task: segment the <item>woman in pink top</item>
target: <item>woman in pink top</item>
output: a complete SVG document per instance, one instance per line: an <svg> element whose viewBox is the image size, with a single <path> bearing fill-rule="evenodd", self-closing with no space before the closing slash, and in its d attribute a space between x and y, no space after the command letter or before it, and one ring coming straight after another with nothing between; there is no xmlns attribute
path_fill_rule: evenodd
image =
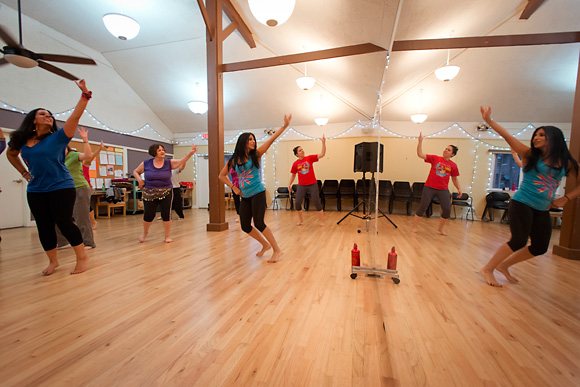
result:
<svg viewBox="0 0 580 387"><path fill-rule="evenodd" d="M98 187L92 187L91 185L89 172L89 168L92 162L105 147L102 140L100 146L97 151L93 153L93 156L89 159L83 161L82 165L83 175L93 190ZM93 231L97 226L97 222L95 218L94 210L91 205L90 210L90 218Z"/></svg>

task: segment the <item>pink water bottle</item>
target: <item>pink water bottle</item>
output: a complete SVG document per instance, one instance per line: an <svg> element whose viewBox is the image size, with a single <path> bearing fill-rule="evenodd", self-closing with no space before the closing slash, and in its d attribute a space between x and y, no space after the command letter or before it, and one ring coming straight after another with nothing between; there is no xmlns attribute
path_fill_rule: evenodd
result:
<svg viewBox="0 0 580 387"><path fill-rule="evenodd" d="M351 252L351 262L352 266L360 266L360 252L357 248L357 244L355 242L353 250Z"/></svg>
<svg viewBox="0 0 580 387"><path fill-rule="evenodd" d="M397 262L397 255L395 251L395 247L393 245L391 252L388 253L388 257L387 268L389 270L396 270Z"/></svg>

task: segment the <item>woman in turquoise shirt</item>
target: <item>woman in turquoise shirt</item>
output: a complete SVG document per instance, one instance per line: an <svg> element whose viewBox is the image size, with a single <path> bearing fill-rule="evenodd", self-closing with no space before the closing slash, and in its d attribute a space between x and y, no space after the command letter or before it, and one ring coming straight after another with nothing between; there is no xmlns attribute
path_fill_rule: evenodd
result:
<svg viewBox="0 0 580 387"><path fill-rule="evenodd" d="M515 264L545 253L549 246L552 228L549 209L555 207L562 207L568 202L580 196L580 183L572 191L559 198L555 199L555 194L563 176L568 174L571 169L578 175L578 164L571 155L566 145L563 133L560 129L552 126L540 126L533 133L530 147L519 141L500 125L491 119L491 108L481 108L482 117L498 134L505 138L512 149L522 158L524 175L523 180L518 190L510 201L509 207L511 239L500 247L485 266L480 269L481 274L489 285L501 287L495 278L493 271L497 270L505 276L508 281L517 282L516 278L509 273L509 267ZM527 240L531 239L531 244L526 248Z"/></svg>
<svg viewBox="0 0 580 387"><path fill-rule="evenodd" d="M289 125L292 115L284 115L284 125L279 129L261 146L257 148L255 136L251 133L243 133L238 139L233 155L221 171L219 177L222 182L231 188L233 193L242 196L239 213L241 229L260 243L263 247L256 255L260 257L272 247L273 253L268 262L272 263L277 261L282 253L270 228L265 225L264 220L266 205L265 188L261 181L259 171L260 166L259 161L262 155L268 150L271 145L284 131ZM234 185L228 177L229 171L233 167L238 175L238 186ZM251 227L252 218L255 226Z"/></svg>

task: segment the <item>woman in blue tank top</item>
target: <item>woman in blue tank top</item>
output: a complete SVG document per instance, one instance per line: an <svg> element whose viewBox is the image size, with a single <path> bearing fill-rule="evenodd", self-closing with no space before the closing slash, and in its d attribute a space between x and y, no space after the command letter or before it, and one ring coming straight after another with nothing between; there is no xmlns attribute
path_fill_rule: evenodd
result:
<svg viewBox="0 0 580 387"><path fill-rule="evenodd" d="M261 146L257 148L255 136L251 133L242 133L238 139L233 155L220 172L219 179L230 188L236 194L242 196L239 212L241 229L248 234L262 245L262 249L255 255L262 257L266 251L272 248L274 252L268 262L272 263L277 261L282 253L270 228L265 225L264 220L266 205L265 188L260 180L259 170L260 166L259 161L261 157L268 150L271 145L284 131L289 125L292 115L284 115L284 125L279 129ZM238 185L234 185L227 176L233 167L238 177ZM255 227L252 227L252 218Z"/></svg>
<svg viewBox="0 0 580 387"><path fill-rule="evenodd" d="M530 148L519 141L504 128L491 119L491 108L481 108L482 117L498 134L505 138L509 145L522 159L524 176L521 186L511 200L509 208L511 239L500 247L485 266L481 268L480 272L489 285L500 287L493 273L496 269L505 276L508 281L517 282L516 278L510 274L508 268L515 264L545 253L549 245L552 229L549 209L563 206L569 201L576 199L580 194L580 183L572 191L559 198L555 199L555 193L563 176L567 174L572 168L578 177L578 164L571 155L566 145L563 133L560 129L552 126L540 126L533 132ZM531 244L526 248L527 240L531 239Z"/></svg>

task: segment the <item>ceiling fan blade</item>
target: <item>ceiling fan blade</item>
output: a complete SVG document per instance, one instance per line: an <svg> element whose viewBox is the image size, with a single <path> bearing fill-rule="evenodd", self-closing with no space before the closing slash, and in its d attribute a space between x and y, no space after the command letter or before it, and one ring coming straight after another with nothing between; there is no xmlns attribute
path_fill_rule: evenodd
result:
<svg viewBox="0 0 580 387"><path fill-rule="evenodd" d="M19 45L11 36L8 32L4 30L2 26L0 26L0 37L6 44L7 45L13 47L19 47Z"/></svg>
<svg viewBox="0 0 580 387"><path fill-rule="evenodd" d="M89 58L85 58L65 55L47 54L35 54L37 58L43 60L47 61L51 61L65 63L77 64L90 65L96 65L95 61Z"/></svg>
<svg viewBox="0 0 580 387"><path fill-rule="evenodd" d="M58 75L73 81L81 79L65 71L47 63L42 61L38 61L39 66L44 69Z"/></svg>

